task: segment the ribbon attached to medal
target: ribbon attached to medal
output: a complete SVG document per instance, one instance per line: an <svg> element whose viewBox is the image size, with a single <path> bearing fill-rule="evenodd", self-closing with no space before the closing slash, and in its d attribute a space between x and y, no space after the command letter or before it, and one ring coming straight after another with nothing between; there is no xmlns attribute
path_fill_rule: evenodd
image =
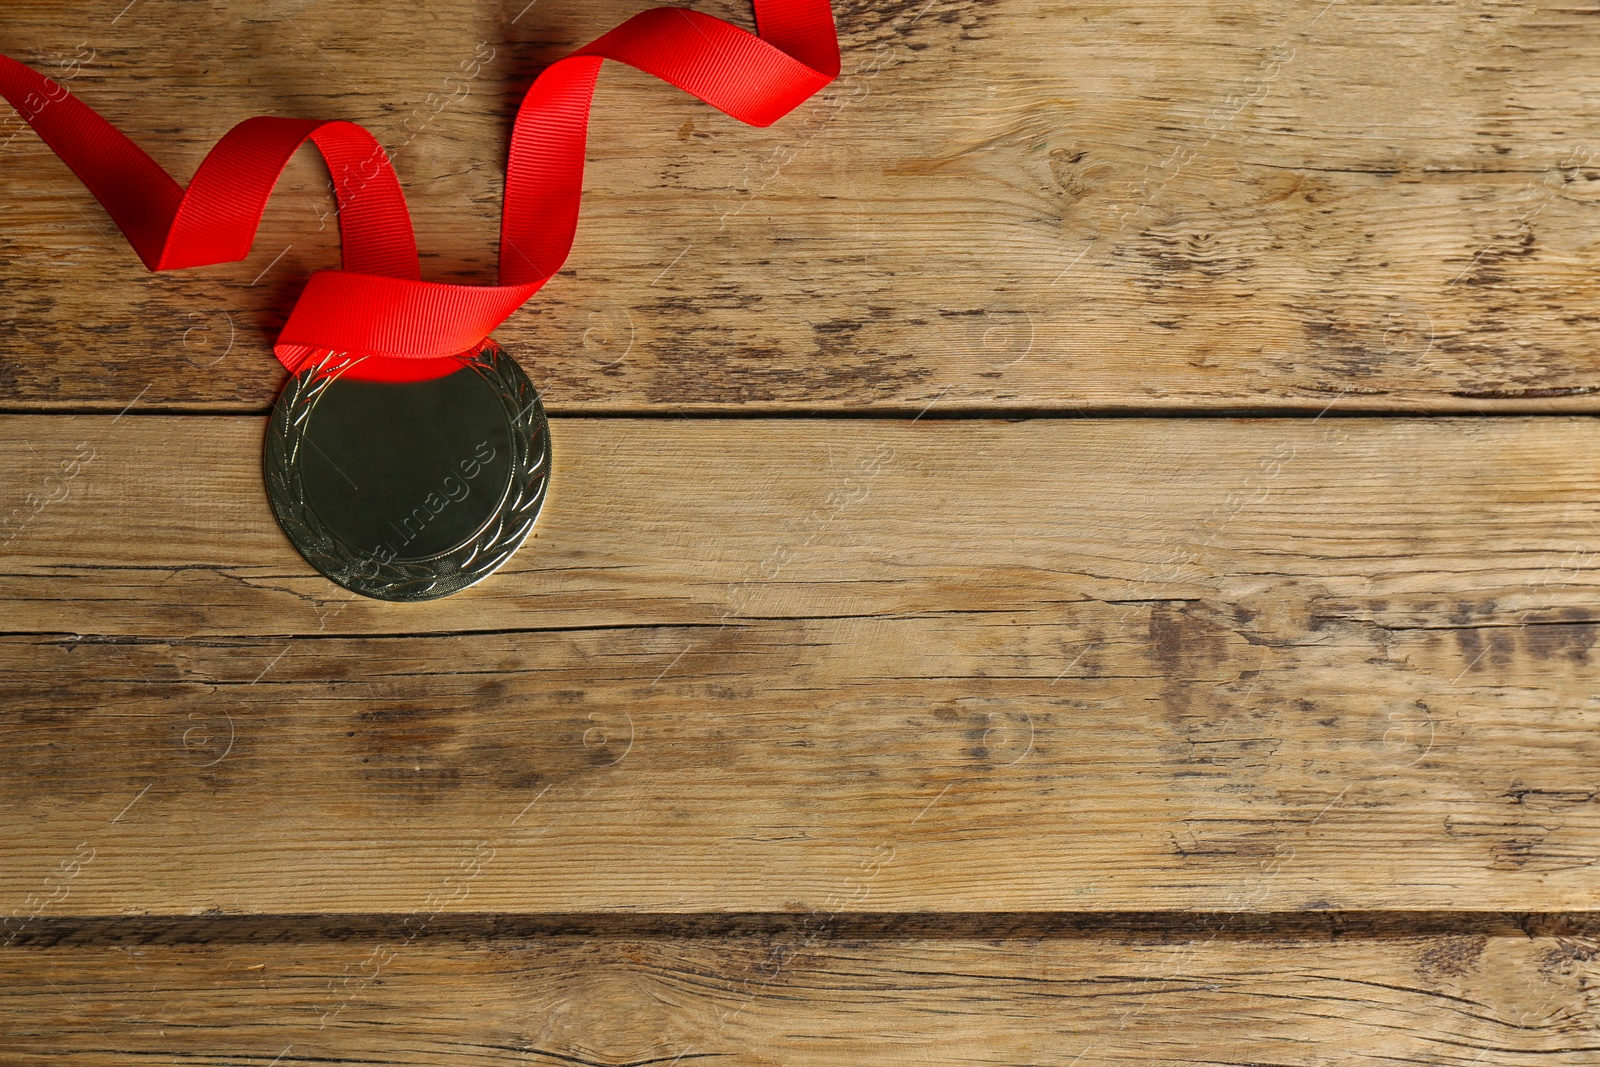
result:
<svg viewBox="0 0 1600 1067"><path fill-rule="evenodd" d="M332 178L341 231L342 269L313 273L274 346L290 375L269 423L263 459L268 495L280 525L307 562L333 581L366 597L414 602L448 595L484 578L509 559L529 533L543 503L550 462L549 430L537 392L516 363L488 335L549 280L566 260L576 233L590 106L603 60L615 59L661 78L747 124L767 127L837 77L841 62L829 0L754 0L758 34L683 7L648 9L544 70L525 93L509 147L497 286L470 286L423 281L408 208L388 156L371 134L355 123L259 117L240 122L211 150L185 190L122 133L57 83L0 54L0 93L94 194L151 271L244 260L268 199L286 161L309 139L320 150Z"/></svg>

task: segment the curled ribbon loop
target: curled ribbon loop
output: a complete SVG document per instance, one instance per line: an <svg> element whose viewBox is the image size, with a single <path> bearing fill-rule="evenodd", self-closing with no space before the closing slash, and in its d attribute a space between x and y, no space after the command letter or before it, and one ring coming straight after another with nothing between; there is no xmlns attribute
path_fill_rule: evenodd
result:
<svg viewBox="0 0 1600 1067"><path fill-rule="evenodd" d="M560 269L572 247L579 211L589 116L596 79L604 59L614 59L661 78L748 125L769 126L839 75L840 57L829 0L754 0L758 35L687 8L648 9L544 70L526 92L516 118L509 151L497 286L473 286L422 281L407 204L386 152L367 130L353 123L261 117L239 123L212 149L185 190L120 131L57 83L0 54L0 97L4 97L96 196L150 270L164 270L242 260L248 253L267 201L289 157L308 139L319 148L331 173L341 226L343 268L313 274L274 346L279 359L293 372L318 353L332 351L370 357L362 377L402 380L443 373L429 364L473 349Z"/></svg>

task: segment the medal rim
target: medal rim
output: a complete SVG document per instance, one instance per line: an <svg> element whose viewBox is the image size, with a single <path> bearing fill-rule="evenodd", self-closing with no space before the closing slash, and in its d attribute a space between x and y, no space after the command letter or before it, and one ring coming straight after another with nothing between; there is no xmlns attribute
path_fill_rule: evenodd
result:
<svg viewBox="0 0 1600 1067"><path fill-rule="evenodd" d="M473 535L451 548L427 556L407 559L355 548L331 532L306 497L299 460L311 419L328 385L365 359L334 352L301 368L286 383L269 419L263 453L264 478L269 502L280 527L304 560L333 583L365 597L392 602L422 602L452 595L487 578L509 560L531 533L546 497L550 464L550 432L539 394L518 363L496 343L489 341L477 352L461 360L463 367L478 373L500 403L511 431L511 473L494 509Z"/></svg>

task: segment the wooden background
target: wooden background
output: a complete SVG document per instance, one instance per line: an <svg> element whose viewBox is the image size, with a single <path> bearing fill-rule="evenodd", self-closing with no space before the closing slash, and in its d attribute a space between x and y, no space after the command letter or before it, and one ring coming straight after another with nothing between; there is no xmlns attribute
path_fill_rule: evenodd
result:
<svg viewBox="0 0 1600 1067"><path fill-rule="evenodd" d="M498 334L548 395L558 465L537 534L498 576L427 606L363 601L315 576L276 529L258 475L264 416L284 378L267 345L308 273L337 261L326 179L310 152L293 162L246 263L147 275L90 196L20 122L0 112L0 1065L199 1064L963 1064L1582 1065L1600 1062L1599 428L1600 4L1537 2L840 0L844 76L776 127L754 131L626 68L603 73L579 240L566 270ZM358 120L388 145L411 200L429 278L490 281L509 116L538 68L645 6L642 2L6 1L0 50L59 78L183 177L233 121L266 113ZM732 0L695 6L749 25Z"/></svg>

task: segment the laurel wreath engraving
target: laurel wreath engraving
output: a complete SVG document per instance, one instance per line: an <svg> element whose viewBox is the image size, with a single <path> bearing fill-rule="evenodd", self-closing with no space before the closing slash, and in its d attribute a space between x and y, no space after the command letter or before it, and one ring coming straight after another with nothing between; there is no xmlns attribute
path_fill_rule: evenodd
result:
<svg viewBox="0 0 1600 1067"><path fill-rule="evenodd" d="M549 479L550 429L537 392L518 364L497 345L489 341L478 353L462 362L481 376L502 404L511 430L511 483L490 521L465 543L422 560L385 560L345 542L328 529L307 502L300 456L311 418L327 386L363 358L334 353L300 370L287 382L270 419L264 449L264 471L269 500L281 528L306 561L330 580L358 594L388 601L423 601L450 595L485 578L507 561L528 536L542 507Z"/></svg>

